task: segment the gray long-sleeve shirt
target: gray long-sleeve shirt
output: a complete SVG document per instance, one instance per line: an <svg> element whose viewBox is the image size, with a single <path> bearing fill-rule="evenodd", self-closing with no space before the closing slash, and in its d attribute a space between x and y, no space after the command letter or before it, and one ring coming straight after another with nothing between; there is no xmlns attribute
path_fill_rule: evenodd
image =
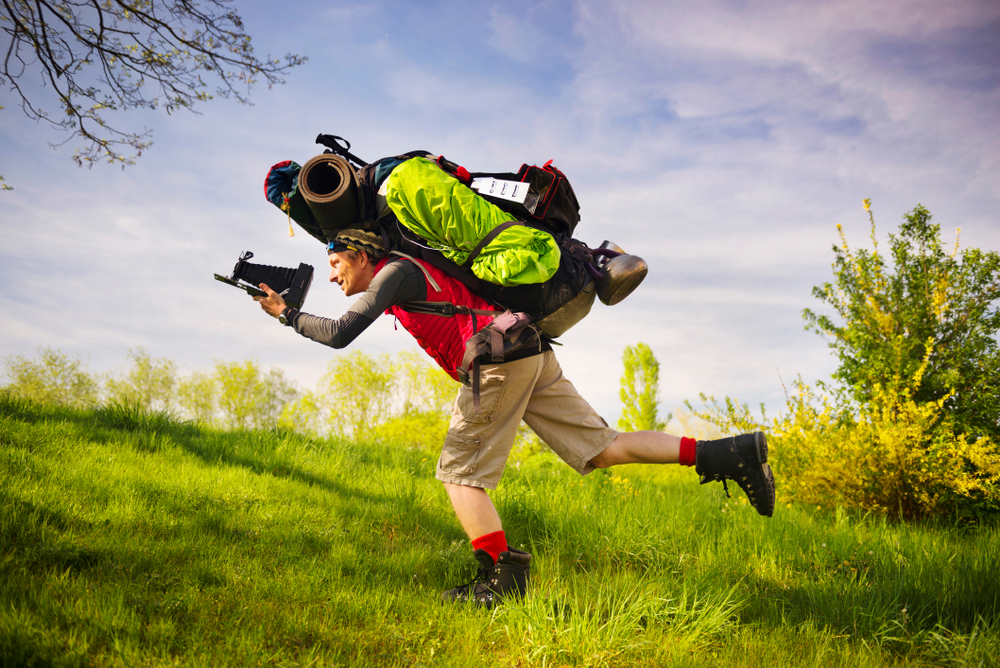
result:
<svg viewBox="0 0 1000 668"><path fill-rule="evenodd" d="M403 260L394 260L387 263L372 280L368 288L340 319L331 319L300 312L292 314L291 325L299 334L318 342L338 349L346 347L389 307L410 301L422 301L427 299L427 286L425 276L414 263Z"/></svg>

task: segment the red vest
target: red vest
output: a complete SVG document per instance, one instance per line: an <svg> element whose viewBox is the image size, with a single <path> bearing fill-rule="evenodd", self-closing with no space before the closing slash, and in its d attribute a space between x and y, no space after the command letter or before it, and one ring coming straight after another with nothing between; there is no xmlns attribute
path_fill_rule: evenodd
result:
<svg viewBox="0 0 1000 668"><path fill-rule="evenodd" d="M395 316L407 331L414 336L418 343L449 375L458 380L457 370L464 356L466 341L474 335L472 316L459 315L448 317L429 314L418 314L410 313L395 305L386 310L386 314ZM427 302L447 302L475 309L496 310L493 305L468 290L462 283L423 261L412 260L427 271L441 290L437 290L427 281ZM479 319L477 331L482 329L492 321L491 316L475 316ZM391 258L385 258L376 265L375 273L381 270Z"/></svg>

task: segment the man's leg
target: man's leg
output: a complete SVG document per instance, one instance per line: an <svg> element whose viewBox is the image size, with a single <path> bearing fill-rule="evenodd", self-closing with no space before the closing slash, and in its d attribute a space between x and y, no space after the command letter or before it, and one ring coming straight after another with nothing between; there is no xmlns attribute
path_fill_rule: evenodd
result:
<svg viewBox="0 0 1000 668"><path fill-rule="evenodd" d="M497 532L502 531L501 521L485 489L466 485L462 485L445 482L444 487L448 494L457 517L470 540Z"/></svg>
<svg viewBox="0 0 1000 668"><path fill-rule="evenodd" d="M595 468L605 468L619 464L638 463L652 463L656 464L677 463L696 466L696 470L702 477L702 482L733 480L744 490L755 509L762 515L772 516L775 504L774 479L767 461L768 451L765 434L758 432L721 439L697 442L689 438L680 438L659 432L644 431L620 434L606 449L589 461Z"/></svg>
<svg viewBox="0 0 1000 668"><path fill-rule="evenodd" d="M478 605L490 607L506 597L520 598L527 592L530 575L530 554L508 546L500 519L485 489L494 489L501 477L521 419L538 375L539 361L531 357L501 365L484 365L480 371L480 410L475 410L471 389L463 386L460 390L435 476L444 484L458 519L472 543L473 555L480 565L479 573L474 581L445 592L443 598L453 600L473 600Z"/></svg>
<svg viewBox="0 0 1000 668"><path fill-rule="evenodd" d="M768 450L765 435L759 432L721 439L698 442L691 438L682 438L655 431L619 433L609 427L562 375L554 355L546 353L547 368L532 394L523 419L560 457L582 475L594 469L629 463L679 464L694 467L704 482L734 480L746 492L751 503L761 515L772 516L774 507L774 479L767 461Z"/></svg>
<svg viewBox="0 0 1000 668"><path fill-rule="evenodd" d="M649 431L620 433L606 449L590 460L591 464L597 468L605 468L616 465L631 463L678 463L682 438L661 432Z"/></svg>
<svg viewBox="0 0 1000 668"><path fill-rule="evenodd" d="M473 600L477 606L490 608L508 597L521 598L527 593L530 576L530 554L508 547L499 517L485 489L445 482L444 485L459 521L470 538L474 549L474 556L481 566L475 580L442 593L445 600L458 601Z"/></svg>

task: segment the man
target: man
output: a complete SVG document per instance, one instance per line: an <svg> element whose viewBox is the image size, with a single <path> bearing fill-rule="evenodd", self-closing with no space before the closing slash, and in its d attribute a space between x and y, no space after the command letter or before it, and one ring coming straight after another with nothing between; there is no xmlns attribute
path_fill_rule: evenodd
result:
<svg viewBox="0 0 1000 668"><path fill-rule="evenodd" d="M498 484L522 418L556 454L580 474L619 464L644 463L694 465L704 481L735 479L760 514L772 516L774 505L774 480L767 462L767 441L760 432L714 441L697 441L652 431L620 433L610 428L563 375L549 344L515 354L498 365L481 359L480 408L475 410L471 386L462 385L435 474L446 490L459 521L472 542L474 556L481 566L477 580L444 593L445 599L473 601L488 608L508 597L521 597L527 592L531 554L509 547L499 517L487 493ZM460 315L452 317L407 312L402 306L411 301L446 301L476 309L493 309L490 304L441 271L421 261L389 256L380 235L360 228L343 229L328 246L330 281L338 284L346 296L361 295L339 320L323 318L288 308L279 295L262 283L266 297L254 297L265 311L304 336L337 349L347 346L382 313L393 314L445 371L456 378L468 338L490 322L490 317Z"/></svg>

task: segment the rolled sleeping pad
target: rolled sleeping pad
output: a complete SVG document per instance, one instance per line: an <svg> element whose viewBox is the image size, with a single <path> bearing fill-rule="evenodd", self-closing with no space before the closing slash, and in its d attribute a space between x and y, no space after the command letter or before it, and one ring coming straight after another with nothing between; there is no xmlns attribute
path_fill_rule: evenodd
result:
<svg viewBox="0 0 1000 668"><path fill-rule="evenodd" d="M323 154L310 159L301 169L298 179L298 189L319 225L331 240L341 230L350 226L360 217L358 176L344 157L331 154Z"/></svg>

